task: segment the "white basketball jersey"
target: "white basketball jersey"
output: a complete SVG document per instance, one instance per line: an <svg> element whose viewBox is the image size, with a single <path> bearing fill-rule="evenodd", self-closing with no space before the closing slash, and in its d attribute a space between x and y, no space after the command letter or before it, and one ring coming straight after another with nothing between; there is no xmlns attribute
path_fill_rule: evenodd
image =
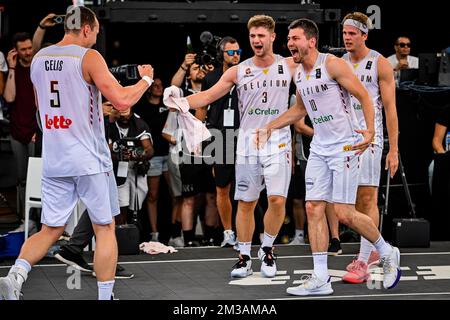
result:
<svg viewBox="0 0 450 320"><path fill-rule="evenodd" d="M278 117L288 109L289 101L289 89L292 76L289 68L283 57L275 54L275 62L270 66L266 68L256 67L251 58L244 61L238 65L237 78L237 90L239 103L240 119L240 126L237 147L237 154L242 155L269 155L289 150L291 140L289 127L273 131L270 138L262 150L257 150L254 140L254 130L263 127L270 122Z"/></svg>
<svg viewBox="0 0 450 320"><path fill-rule="evenodd" d="M356 63L351 62L349 53L345 54L343 57L352 68L352 69L362 83L368 91L374 106L374 121L375 135L373 143L383 148L383 118L382 111L383 107L380 90L378 79L378 60L381 54L373 50L370 50L366 57L360 61ZM361 104L355 97L351 95L351 102L357 116L360 127L365 129L367 129Z"/></svg>
<svg viewBox="0 0 450 320"><path fill-rule="evenodd" d="M306 74L301 64L297 69L295 79L297 90L301 97L314 127L314 135L311 144L311 150L319 155L329 156L342 154L342 152L348 152L351 146L357 143L363 137L355 132L359 128L356 116L351 106L349 93L334 80L330 78L325 65L328 54L319 53L317 60L311 72Z"/></svg>
<svg viewBox="0 0 450 320"><path fill-rule="evenodd" d="M75 45L66 46L50 46L39 51L33 59L31 67L31 79L35 87L43 132L43 175L49 177L59 177L88 175L111 171L112 165L110 153L105 136L105 132L101 102L101 95L96 87L87 83L83 78L82 69L82 60L88 49Z"/></svg>

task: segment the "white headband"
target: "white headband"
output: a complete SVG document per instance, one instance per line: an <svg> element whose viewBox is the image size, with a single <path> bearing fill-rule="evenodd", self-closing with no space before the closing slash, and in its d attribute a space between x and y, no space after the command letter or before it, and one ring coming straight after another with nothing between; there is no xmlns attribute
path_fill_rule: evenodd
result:
<svg viewBox="0 0 450 320"><path fill-rule="evenodd" d="M355 27L363 32L367 34L369 30L369 28L364 24L360 22L353 19L346 19L343 24L343 25L347 25Z"/></svg>

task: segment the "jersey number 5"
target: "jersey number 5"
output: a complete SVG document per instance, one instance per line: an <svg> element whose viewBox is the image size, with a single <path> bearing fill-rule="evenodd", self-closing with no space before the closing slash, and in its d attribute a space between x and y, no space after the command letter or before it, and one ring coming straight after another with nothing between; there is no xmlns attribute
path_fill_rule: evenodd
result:
<svg viewBox="0 0 450 320"><path fill-rule="evenodd" d="M55 93L56 95L56 99L52 99L50 100L50 104L52 108L59 108L60 106L60 96L58 86L58 81L50 81L50 89L51 93Z"/></svg>

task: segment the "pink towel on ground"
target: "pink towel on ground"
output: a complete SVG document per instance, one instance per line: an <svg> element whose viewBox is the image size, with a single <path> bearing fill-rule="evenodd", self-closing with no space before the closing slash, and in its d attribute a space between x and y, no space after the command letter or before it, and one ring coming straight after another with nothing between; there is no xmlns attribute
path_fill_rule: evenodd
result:
<svg viewBox="0 0 450 320"><path fill-rule="evenodd" d="M140 250L146 252L144 253L152 254L167 253L171 253L178 252L175 248L171 246L167 246L159 242L156 242L152 241L150 242L144 242L139 245Z"/></svg>
<svg viewBox="0 0 450 320"><path fill-rule="evenodd" d="M181 89L173 85L164 90L164 94L163 103L169 108L178 110L177 119L189 152L193 152L195 156L201 155L201 142L211 137L211 135L209 131L203 123L189 112L189 104L186 98L181 97L182 93Z"/></svg>

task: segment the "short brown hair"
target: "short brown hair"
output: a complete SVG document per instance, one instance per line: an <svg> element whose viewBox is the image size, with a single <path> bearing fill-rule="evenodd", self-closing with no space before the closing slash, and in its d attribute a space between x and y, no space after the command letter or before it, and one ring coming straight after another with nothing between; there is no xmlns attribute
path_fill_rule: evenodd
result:
<svg viewBox="0 0 450 320"><path fill-rule="evenodd" d="M289 30L297 28L303 29L305 35L308 40L312 38L316 38L316 47L318 46L319 36L319 30L317 24L313 21L309 19L303 18L295 20L289 25L288 30Z"/></svg>
<svg viewBox="0 0 450 320"><path fill-rule="evenodd" d="M86 7L82 6L69 6L67 10L64 23L64 29L66 34L72 32L78 34L83 26L89 25L92 30L95 27L96 17L95 13L90 9ZM75 16L79 14L79 17Z"/></svg>
<svg viewBox="0 0 450 320"><path fill-rule="evenodd" d="M343 18L342 23L343 24L347 19L351 19L357 21L361 23L365 26L370 30L372 26L372 24L370 18L366 15L360 12L351 12L353 13L349 13Z"/></svg>
<svg viewBox="0 0 450 320"><path fill-rule="evenodd" d="M249 19L247 26L249 30L254 27L263 27L269 30L270 32L274 32L275 28L275 22L273 18L269 16L265 15L255 15Z"/></svg>

